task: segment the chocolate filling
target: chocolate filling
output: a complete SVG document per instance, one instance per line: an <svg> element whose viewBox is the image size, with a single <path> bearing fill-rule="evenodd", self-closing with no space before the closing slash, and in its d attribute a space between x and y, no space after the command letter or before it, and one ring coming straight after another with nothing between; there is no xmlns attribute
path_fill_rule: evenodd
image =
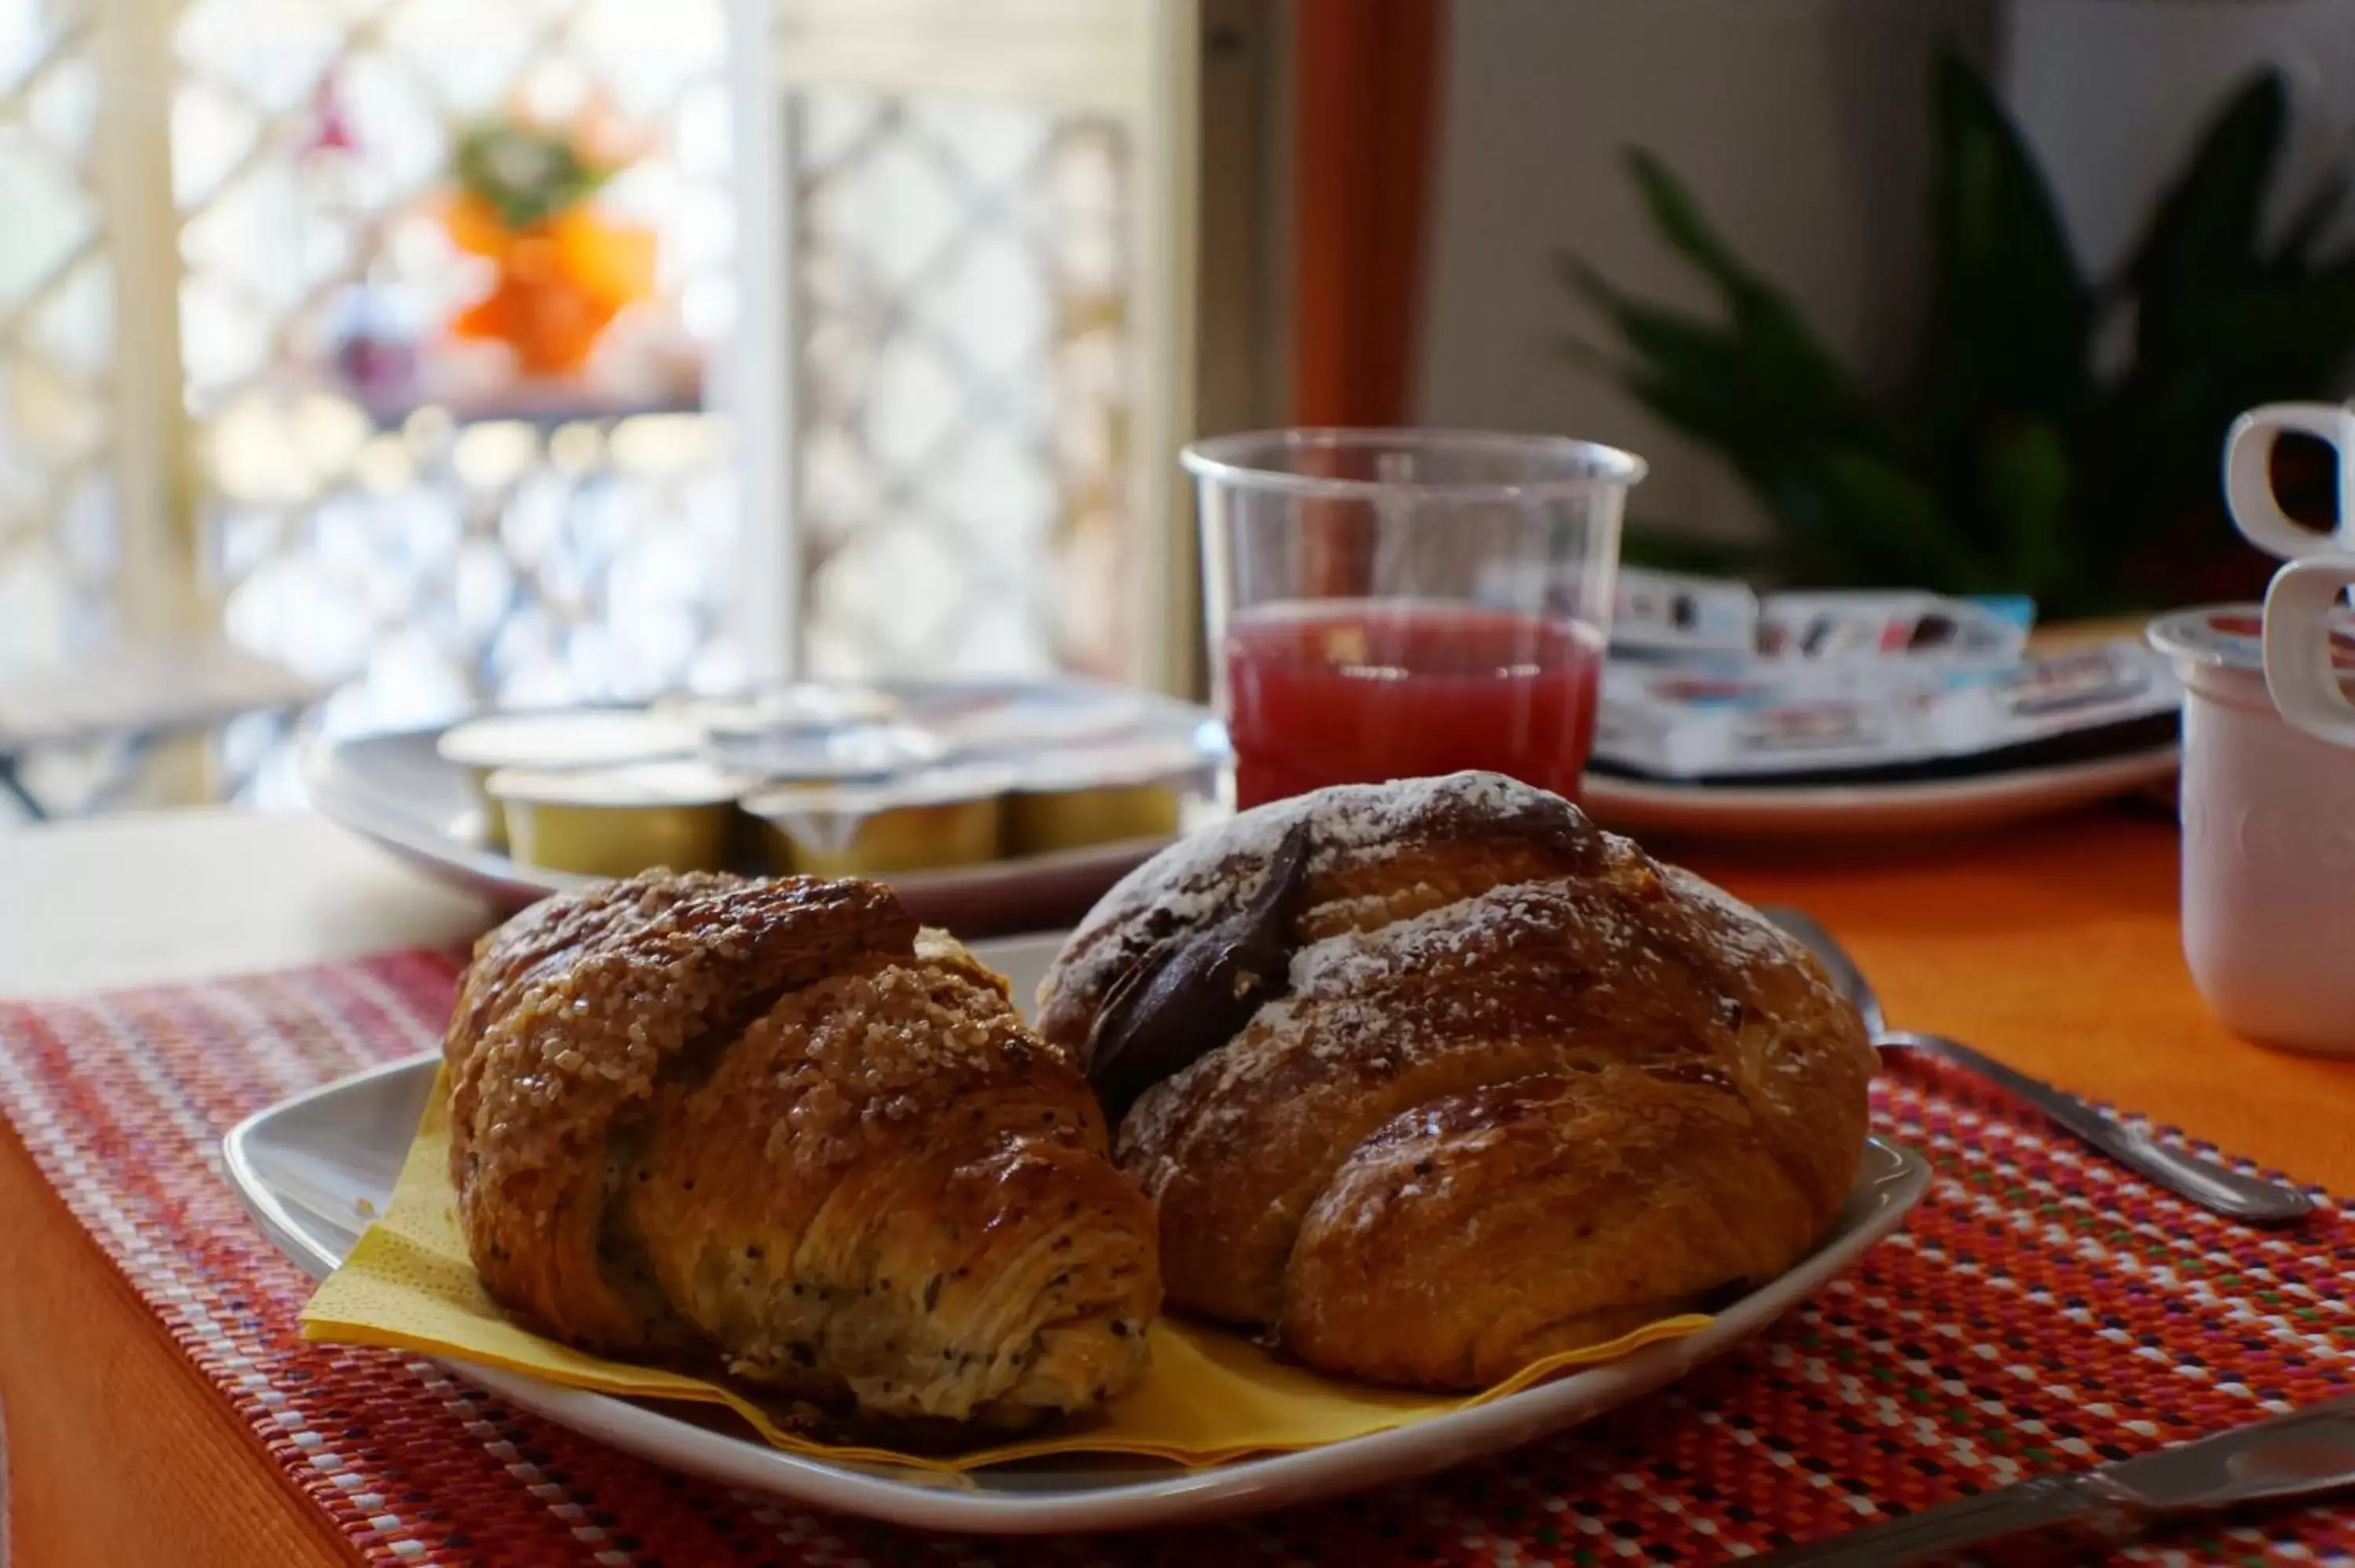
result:
<svg viewBox="0 0 2355 1568"><path fill-rule="evenodd" d="M1144 955L1108 991L1090 1034L1089 1077L1114 1127L1146 1090L1234 1038L1264 1002L1284 993L1295 948L1294 917L1306 885L1311 846L1307 823L1295 823L1279 843L1257 890L1244 906L1224 919Z"/></svg>

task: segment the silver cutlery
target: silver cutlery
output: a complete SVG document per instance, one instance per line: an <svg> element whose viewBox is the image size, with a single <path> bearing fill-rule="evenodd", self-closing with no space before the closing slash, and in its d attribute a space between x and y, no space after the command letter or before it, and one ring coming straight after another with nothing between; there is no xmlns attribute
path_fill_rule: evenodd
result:
<svg viewBox="0 0 2355 1568"><path fill-rule="evenodd" d="M2038 1547L2112 1548L2152 1531L2235 1508L2315 1499L2355 1485L2355 1397L2347 1397L2089 1471L2031 1480L1938 1506L1834 1538L1746 1559L1749 1564L1785 1568L1878 1568L1937 1562L2021 1563Z"/></svg>
<svg viewBox="0 0 2355 1568"><path fill-rule="evenodd" d="M1891 1029L1880 1001L1854 960L1822 927L1802 912L1783 906L1762 909L1768 919L1813 951L1842 993L1857 1006L1877 1047L1924 1052L1993 1082L2038 1107L2054 1121L2089 1145L2204 1208L2254 1224L2283 1224L2307 1217L2315 1206L2307 1195L2284 1184L2235 1172L2210 1160L2175 1150L2110 1117L2081 1098L2012 1068L1946 1036Z"/></svg>

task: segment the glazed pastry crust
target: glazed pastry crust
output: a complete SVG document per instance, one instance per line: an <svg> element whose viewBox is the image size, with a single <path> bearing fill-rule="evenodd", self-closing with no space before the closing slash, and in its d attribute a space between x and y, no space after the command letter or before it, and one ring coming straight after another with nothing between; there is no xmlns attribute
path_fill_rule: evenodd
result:
<svg viewBox="0 0 2355 1568"><path fill-rule="evenodd" d="M1595 828L1567 801L1488 775L1392 785L1337 789L1252 812L1142 867L1082 924L1041 986L1041 1032L1085 1062L1097 1011L1122 976L1242 906L1286 830L1305 821L1313 845L1284 994L1261 1006L1241 1031L1145 1092L1121 1125L1115 1152L1158 1206L1165 1277L1173 1306L1267 1329L1310 1365L1385 1382L1448 1390L1484 1387L1550 1351L1597 1342L1739 1282L1771 1277L1802 1257L1837 1213L1861 1159L1872 1056L1861 1022L1802 948L1717 889Z"/></svg>
<svg viewBox="0 0 2355 1568"><path fill-rule="evenodd" d="M784 1395L871 1416L1012 1425L1102 1403L1140 1378L1159 1288L1150 1208L1109 1163L1103 1115L1072 1065L1023 1027L999 979L944 935L922 931L879 884L655 874L546 901L483 939L463 983L444 1049L452 1080L452 1172L471 1253L494 1296L557 1338L604 1353L710 1367Z"/></svg>

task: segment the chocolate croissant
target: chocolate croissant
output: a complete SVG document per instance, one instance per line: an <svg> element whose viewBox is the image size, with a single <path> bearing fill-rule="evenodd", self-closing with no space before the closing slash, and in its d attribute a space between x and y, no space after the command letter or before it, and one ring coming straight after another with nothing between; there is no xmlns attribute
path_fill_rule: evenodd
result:
<svg viewBox="0 0 2355 1568"><path fill-rule="evenodd" d="M482 939L465 973L445 1044L457 1208L476 1268L497 1300L552 1336L597 1352L711 1369L819 1407L865 1417L1011 1425L1100 1404L1140 1379L1160 1288L1150 1207L1108 1160L1106 1122L1074 1065L1024 1028L1000 979L944 935L921 930L888 888L872 883L651 874L542 902Z"/></svg>
<svg viewBox="0 0 2355 1568"><path fill-rule="evenodd" d="M1802 948L1716 888L1594 827L1568 801L1491 774L1336 789L1259 809L1165 852L1114 889L1074 933L1041 984L1039 1026L1124 1109L1115 1156L1157 1202L1164 1276L1172 1306L1269 1330L1309 1365L1385 1383L1444 1390L1486 1387L1549 1353L1592 1344L1787 1268L1811 1248L1838 1212L1860 1164L1872 1053L1860 1020Z"/></svg>

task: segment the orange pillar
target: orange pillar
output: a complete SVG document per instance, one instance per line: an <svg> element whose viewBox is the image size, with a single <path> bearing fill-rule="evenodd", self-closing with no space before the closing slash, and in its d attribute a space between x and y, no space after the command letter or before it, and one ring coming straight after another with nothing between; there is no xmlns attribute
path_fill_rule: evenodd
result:
<svg viewBox="0 0 2355 1568"><path fill-rule="evenodd" d="M1397 425L1408 421L1436 111L1442 16L1440 0L1296 0L1295 150L1295 419L1305 425Z"/></svg>

